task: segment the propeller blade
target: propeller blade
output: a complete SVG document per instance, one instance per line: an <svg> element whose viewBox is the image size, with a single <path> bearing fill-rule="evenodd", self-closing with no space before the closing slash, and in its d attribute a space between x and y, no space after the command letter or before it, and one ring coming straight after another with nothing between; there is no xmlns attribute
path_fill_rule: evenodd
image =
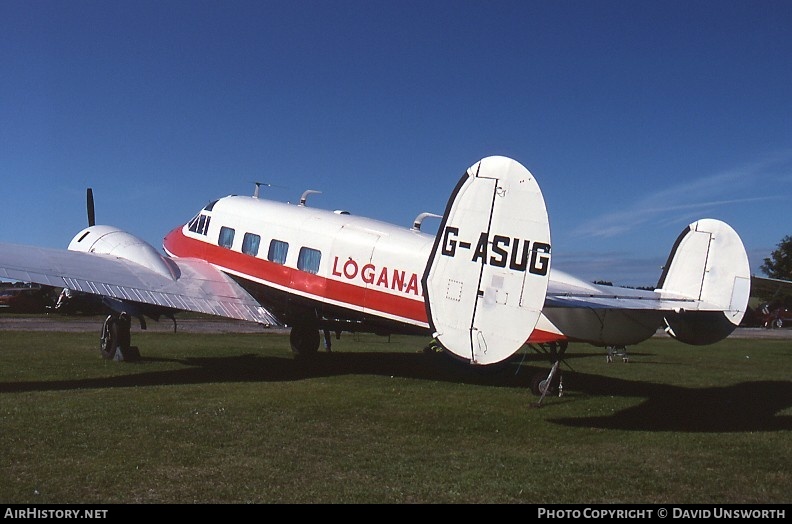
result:
<svg viewBox="0 0 792 524"><path fill-rule="evenodd" d="M91 188L87 188L87 204L88 226L95 226L95 214L93 193Z"/></svg>

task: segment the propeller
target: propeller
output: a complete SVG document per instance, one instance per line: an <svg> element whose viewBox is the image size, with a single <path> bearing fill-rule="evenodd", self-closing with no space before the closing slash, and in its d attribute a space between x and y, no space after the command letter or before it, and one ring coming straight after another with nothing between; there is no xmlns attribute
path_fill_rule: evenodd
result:
<svg viewBox="0 0 792 524"><path fill-rule="evenodd" d="M91 188L87 188L87 209L88 223L89 227L94 226L95 224L95 214L93 193Z"/></svg>

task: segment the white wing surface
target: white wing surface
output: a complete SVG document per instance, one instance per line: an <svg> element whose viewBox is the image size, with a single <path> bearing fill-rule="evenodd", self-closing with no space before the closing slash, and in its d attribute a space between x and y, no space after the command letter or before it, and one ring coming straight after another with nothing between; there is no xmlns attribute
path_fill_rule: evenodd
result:
<svg viewBox="0 0 792 524"><path fill-rule="evenodd" d="M280 325L277 319L231 278L207 262L196 259L165 259L171 270L171 278L128 260L109 255L8 244L0 244L0 278L30 282L111 297L116 299L220 316L271 325Z"/></svg>

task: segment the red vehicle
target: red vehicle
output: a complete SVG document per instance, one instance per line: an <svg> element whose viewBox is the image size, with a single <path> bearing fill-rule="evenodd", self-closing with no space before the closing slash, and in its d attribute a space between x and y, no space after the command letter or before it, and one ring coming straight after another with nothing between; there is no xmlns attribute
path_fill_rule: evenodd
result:
<svg viewBox="0 0 792 524"><path fill-rule="evenodd" d="M47 306L52 303L48 295L49 290L39 287L9 287L11 288L0 289L0 307L8 310L14 312L35 313L44 312Z"/></svg>
<svg viewBox="0 0 792 524"><path fill-rule="evenodd" d="M771 309L770 305L764 304L757 312L762 326L766 328L779 328L792 326L792 308L782 306Z"/></svg>

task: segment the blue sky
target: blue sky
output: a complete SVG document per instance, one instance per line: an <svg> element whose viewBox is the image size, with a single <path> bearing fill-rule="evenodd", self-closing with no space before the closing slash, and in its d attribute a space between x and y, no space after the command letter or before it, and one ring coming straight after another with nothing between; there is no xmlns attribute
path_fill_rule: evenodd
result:
<svg viewBox="0 0 792 524"><path fill-rule="evenodd" d="M0 190L3 196L0 241L62 248L85 224L85 187L95 189L97 221L122 227L159 247L165 232L186 221L208 201L227 194L252 194L254 180L274 184L264 193L277 200L295 202L306 188L321 190L310 205L343 210L409 226L420 211L443 212L448 194L466 168L483 157L495 154L515 157L537 176L549 209L555 266L589 280L601 279L632 286L654 285L675 238L689 222L708 216L728 221L744 239L753 273L792 227L792 2L786 1L382 1L165 1L0 0Z"/></svg>

